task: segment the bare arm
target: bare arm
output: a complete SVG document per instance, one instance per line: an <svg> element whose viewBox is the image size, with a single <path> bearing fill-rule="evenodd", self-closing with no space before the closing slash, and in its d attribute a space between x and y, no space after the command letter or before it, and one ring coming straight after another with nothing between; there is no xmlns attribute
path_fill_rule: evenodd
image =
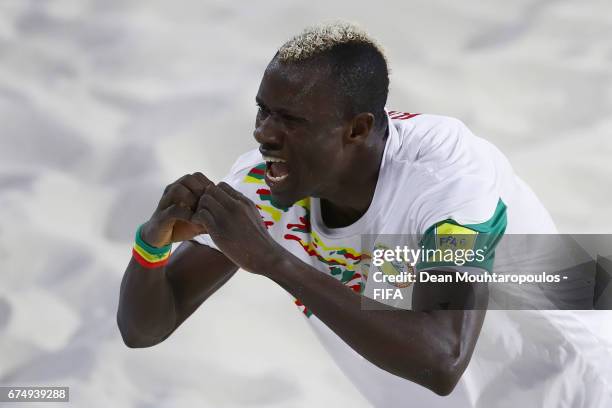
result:
<svg viewBox="0 0 612 408"><path fill-rule="evenodd" d="M125 272L121 285L117 321L124 343L129 347L150 347L164 340L210 296L236 273L237 267L220 252L212 248L189 241L182 243L172 255L168 264L164 267L153 269L146 269L132 259Z"/></svg>
<svg viewBox="0 0 612 408"><path fill-rule="evenodd" d="M207 188L207 194L201 197L197 218L201 219L215 243L228 258L245 270L268 277L299 299L322 321L359 354L384 370L424 386L441 395L447 395L453 390L468 364L477 341L484 318L488 299L487 285L475 284L431 284L414 286L413 310L372 310L381 306L377 302L359 295L336 279L303 262L273 240L267 232L259 214L252 202L225 183Z"/></svg>
<svg viewBox="0 0 612 408"><path fill-rule="evenodd" d="M130 347L147 347L157 344L165 339L211 295L229 279L237 271L237 266L220 252L212 248L189 241L193 237L206 231L202 225L192 221L193 215L200 197L211 182L199 172L183 177L167 186L156 210L149 221L143 226L141 237L146 243L155 247L161 247L173 242L183 242L171 256L168 265L151 269L144 267L134 259L130 259L121 284L117 320L118 326L125 344Z"/></svg>
<svg viewBox="0 0 612 408"><path fill-rule="evenodd" d="M366 297L359 295L336 279L319 271L288 254L284 254L276 264L267 268L266 274L295 296L340 337L363 357L386 371L422 385L441 395L448 395L454 388L469 363L483 323L488 297L487 287L483 284L416 284L413 296L413 310L380 310L382 305ZM463 310L468 306L476 310Z"/></svg>

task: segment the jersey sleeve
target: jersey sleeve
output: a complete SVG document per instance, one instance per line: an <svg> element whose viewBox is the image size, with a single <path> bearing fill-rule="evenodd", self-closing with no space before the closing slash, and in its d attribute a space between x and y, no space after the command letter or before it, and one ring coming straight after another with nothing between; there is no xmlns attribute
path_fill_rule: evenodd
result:
<svg viewBox="0 0 612 408"><path fill-rule="evenodd" d="M476 224L461 224L453 219L447 219L433 224L426 230L420 241L420 247L422 251L422 255L416 266L417 271L437 268L470 271L472 267L480 271L485 270L492 273L495 254L495 250L505 231L507 223L506 206L500 198L493 214L487 221Z"/></svg>
<svg viewBox="0 0 612 408"><path fill-rule="evenodd" d="M503 187L511 182L511 169L496 149L489 143L473 134L463 122L453 118L430 115L425 117L417 124L422 127L415 130L418 136L417 151L410 156L413 160L412 167L418 189L412 198L414 211L411 215L416 223L416 231L422 252L431 256L421 257L415 266L417 270L435 267L468 270L474 267L491 271L497 245L507 226L506 204L503 200L507 192Z"/></svg>
<svg viewBox="0 0 612 408"><path fill-rule="evenodd" d="M253 200L253 186L265 184L264 178L265 172L265 162L263 162L261 155L256 148L240 156L233 165L228 174L222 180L247 197ZM191 239L200 244L219 250L211 238L209 234L201 234Z"/></svg>

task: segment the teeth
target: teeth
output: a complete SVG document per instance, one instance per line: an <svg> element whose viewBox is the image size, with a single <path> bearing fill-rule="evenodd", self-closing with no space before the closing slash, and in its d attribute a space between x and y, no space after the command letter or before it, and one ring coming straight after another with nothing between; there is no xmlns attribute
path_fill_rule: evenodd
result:
<svg viewBox="0 0 612 408"><path fill-rule="evenodd" d="M262 156L265 161L268 162L287 162L283 159L277 158L274 157Z"/></svg>
<svg viewBox="0 0 612 408"><path fill-rule="evenodd" d="M284 176L275 177L271 175L269 171L267 171L267 176L271 181L275 182L279 182L285 179L288 175L289 174L282 175Z"/></svg>

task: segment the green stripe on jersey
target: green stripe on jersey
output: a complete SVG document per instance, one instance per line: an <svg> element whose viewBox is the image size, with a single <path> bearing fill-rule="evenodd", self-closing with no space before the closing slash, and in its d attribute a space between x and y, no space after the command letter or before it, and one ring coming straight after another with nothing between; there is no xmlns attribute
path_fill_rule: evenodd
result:
<svg viewBox="0 0 612 408"><path fill-rule="evenodd" d="M506 206L500 198L493 215L490 219L482 223L461 225L454 220L448 219L437 223L428 228L420 242L426 258L416 265L416 271L436 267L461 267L465 266L481 268L491 272L493 267L495 251L496 246L504 234L507 225Z"/></svg>

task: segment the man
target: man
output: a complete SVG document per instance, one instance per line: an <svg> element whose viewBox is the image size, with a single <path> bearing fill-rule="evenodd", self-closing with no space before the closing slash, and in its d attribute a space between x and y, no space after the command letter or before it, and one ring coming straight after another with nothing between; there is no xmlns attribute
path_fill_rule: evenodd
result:
<svg viewBox="0 0 612 408"><path fill-rule="evenodd" d="M122 283L117 321L125 343L131 347L148 347L163 341L239 269L269 277L290 293L329 352L355 385L376 406L407 406L409 401L420 406L473 406L510 393L485 396L485 383L498 376L499 367L483 364L465 373L481 333L489 299L486 283L417 284L401 287L407 296L399 309L381 309L366 291L368 269L360 267L372 257L372 247L363 247L363 235L406 234L417 236L423 247L436 246L438 236L466 235L486 238L478 246L485 251L483 259L465 266L475 275L492 268L497 243L503 233L555 233L554 223L533 193L513 172L505 157L491 144L473 135L460 121L445 117L385 110L389 80L385 56L372 39L350 24L334 24L311 28L283 45L268 65L255 98L259 107L254 134L260 148L240 156L223 182L215 185L200 173L186 175L167 187L155 212L137 233L137 244ZM447 273L457 268L452 264L420 262L415 269ZM547 390L529 395L532 406L542 406ZM184 241L170 258L169 243ZM586 370L595 382L597 372Z"/></svg>

